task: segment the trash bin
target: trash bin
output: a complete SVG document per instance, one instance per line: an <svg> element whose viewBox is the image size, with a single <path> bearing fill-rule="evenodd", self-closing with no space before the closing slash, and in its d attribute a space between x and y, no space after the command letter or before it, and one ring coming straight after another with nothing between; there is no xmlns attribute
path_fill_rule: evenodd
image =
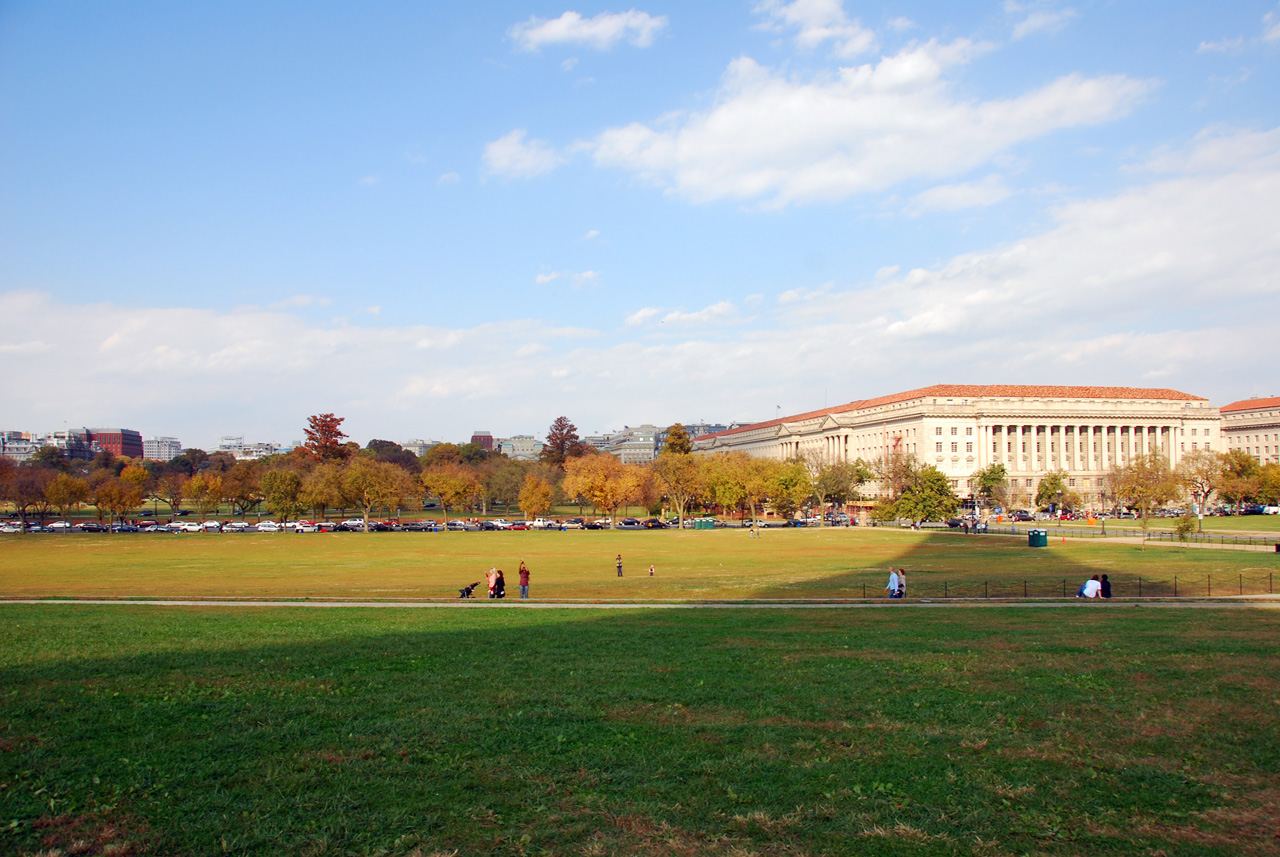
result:
<svg viewBox="0 0 1280 857"><path fill-rule="evenodd" d="M1047 547L1048 543L1048 531L1043 529L1033 529L1028 531L1028 547Z"/></svg>

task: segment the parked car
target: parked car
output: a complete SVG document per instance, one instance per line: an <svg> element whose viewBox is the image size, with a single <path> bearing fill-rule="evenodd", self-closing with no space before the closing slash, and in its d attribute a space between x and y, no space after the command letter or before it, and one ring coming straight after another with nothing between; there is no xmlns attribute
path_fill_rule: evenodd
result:
<svg viewBox="0 0 1280 857"><path fill-rule="evenodd" d="M446 528L450 531L480 531L480 525L460 519L453 519L448 521Z"/></svg>
<svg viewBox="0 0 1280 857"><path fill-rule="evenodd" d="M185 533L199 533L203 531L202 525L197 522L178 522L170 526L174 532Z"/></svg>
<svg viewBox="0 0 1280 857"><path fill-rule="evenodd" d="M349 531L363 531L365 522L364 519L348 519L341 522L339 526Z"/></svg>
<svg viewBox="0 0 1280 857"><path fill-rule="evenodd" d="M638 519L630 517L625 517L617 523L616 529L623 530L636 530L643 529L643 525Z"/></svg>
<svg viewBox="0 0 1280 857"><path fill-rule="evenodd" d="M646 529L666 529L666 525L662 520L655 518L649 518L641 521L641 526Z"/></svg>
<svg viewBox="0 0 1280 857"><path fill-rule="evenodd" d="M77 528L84 532L89 532L98 533L107 532L108 528L106 525L95 521L86 521L77 525Z"/></svg>
<svg viewBox="0 0 1280 857"><path fill-rule="evenodd" d="M331 533L337 531L338 525L333 522L327 521L316 522L317 531L324 533Z"/></svg>
<svg viewBox="0 0 1280 857"><path fill-rule="evenodd" d="M510 522L510 525L508 529L525 531L530 529L529 521L520 520Z"/></svg>
<svg viewBox="0 0 1280 857"><path fill-rule="evenodd" d="M122 522L112 525L111 531L115 533L134 533L139 532L139 528L134 525Z"/></svg>
<svg viewBox="0 0 1280 857"><path fill-rule="evenodd" d="M566 530L573 529L585 529L585 520L581 517L570 517L562 522L561 527Z"/></svg>
<svg viewBox="0 0 1280 857"><path fill-rule="evenodd" d="M586 521L584 524L584 529L593 530L602 530L609 529L610 525L608 519L603 520L596 520Z"/></svg>
<svg viewBox="0 0 1280 857"><path fill-rule="evenodd" d="M559 527L558 523L549 519L541 518L536 518L530 525L532 529L558 529Z"/></svg>
<svg viewBox="0 0 1280 857"><path fill-rule="evenodd" d="M307 521L299 521L294 523L294 527L293 528L295 533L313 533L318 532L318 528L313 522Z"/></svg>
<svg viewBox="0 0 1280 857"><path fill-rule="evenodd" d="M207 520L200 525L205 532L222 532L222 526L221 522L214 520Z"/></svg>
<svg viewBox="0 0 1280 857"><path fill-rule="evenodd" d="M234 521L226 523L223 527L223 532L238 533L242 533L250 531L251 525L247 522L242 520L240 521Z"/></svg>
<svg viewBox="0 0 1280 857"><path fill-rule="evenodd" d="M5 523L0 526L0 533L5 534L15 534L22 532L21 526Z"/></svg>
<svg viewBox="0 0 1280 857"><path fill-rule="evenodd" d="M50 523L46 525L49 530L56 532L71 532L74 528L70 521L59 520Z"/></svg>
<svg viewBox="0 0 1280 857"><path fill-rule="evenodd" d="M280 532L281 528L275 521L269 520L261 521L256 524L256 531L262 533L275 533Z"/></svg>

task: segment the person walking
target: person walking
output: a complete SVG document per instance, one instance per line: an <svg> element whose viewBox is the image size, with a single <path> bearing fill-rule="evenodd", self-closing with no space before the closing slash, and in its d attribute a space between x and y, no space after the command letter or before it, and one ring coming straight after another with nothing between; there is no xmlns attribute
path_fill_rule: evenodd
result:
<svg viewBox="0 0 1280 857"><path fill-rule="evenodd" d="M891 569L888 585L884 588L889 592L889 599L898 598L899 579L896 569Z"/></svg>
<svg viewBox="0 0 1280 857"><path fill-rule="evenodd" d="M899 567L898 572L898 587L897 596L900 600L905 597L906 587L905 569Z"/></svg>
<svg viewBox="0 0 1280 857"><path fill-rule="evenodd" d="M617 577L623 577L623 563L622 558L620 554L618 554L616 560L616 565Z"/></svg>
<svg viewBox="0 0 1280 857"><path fill-rule="evenodd" d="M495 591L495 596L497 599L501 599L505 597L505 579L502 570L496 570Z"/></svg>
<svg viewBox="0 0 1280 857"><path fill-rule="evenodd" d="M529 599L529 583L530 571L522 558L518 567L519 578L520 599Z"/></svg>

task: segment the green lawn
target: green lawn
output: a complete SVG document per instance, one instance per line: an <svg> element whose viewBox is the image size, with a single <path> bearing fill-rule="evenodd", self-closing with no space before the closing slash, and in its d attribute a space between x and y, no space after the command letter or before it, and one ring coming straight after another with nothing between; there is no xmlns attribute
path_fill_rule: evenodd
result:
<svg viewBox="0 0 1280 857"><path fill-rule="evenodd" d="M1122 855L1203 857L1276 854L1280 796L1280 611L1078 605L1036 609L966 607L844 610L354 610L33 606L0 604L0 852L24 857L83 854L390 855Z"/></svg>
<svg viewBox="0 0 1280 857"><path fill-rule="evenodd" d="M515 568L523 557L533 571L532 595L544 599L594 599L844 598L882 595L890 567L906 568L911 597L1063 596L1093 574L1110 574L1117 596L1158 595L1181 595L1259 594L1274 590L1280 557L1275 553L1128 545L1087 539L1061 541L1052 534L1048 549L1028 549L1025 537L963 536L956 532L916 532L878 528L766 530L757 540L743 530L628 532L587 531L446 533L179 535L37 535L0 537L0 596L161 596L449 598L495 565L507 573L510 592L516 591ZM614 557L623 554L625 578L615 577Z"/></svg>

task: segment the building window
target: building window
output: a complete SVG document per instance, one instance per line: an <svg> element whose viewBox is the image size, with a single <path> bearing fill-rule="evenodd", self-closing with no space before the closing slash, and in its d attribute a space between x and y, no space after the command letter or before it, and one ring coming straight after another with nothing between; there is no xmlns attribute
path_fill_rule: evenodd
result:
<svg viewBox="0 0 1280 857"><path fill-rule="evenodd" d="M936 430L936 435L941 436L943 433L943 429L941 426L937 426L935 432Z"/></svg>
<svg viewBox="0 0 1280 857"><path fill-rule="evenodd" d="M942 442L938 442L937 444L936 442L936 451L940 453L943 452L943 444Z"/></svg>
<svg viewBox="0 0 1280 857"><path fill-rule="evenodd" d="M1013 449L1013 443L1008 441L1007 446L1007 451L1008 453L1012 453Z"/></svg>
<svg viewBox="0 0 1280 857"><path fill-rule="evenodd" d="M966 452L973 452L973 443L971 442L967 442L966 445Z"/></svg>
<svg viewBox="0 0 1280 857"><path fill-rule="evenodd" d="M958 451L958 443L954 442L952 443L951 444L951 452L954 452L953 453Z"/></svg>
<svg viewBox="0 0 1280 857"><path fill-rule="evenodd" d="M958 433L958 428L953 426L950 430L950 434L955 437Z"/></svg>
<svg viewBox="0 0 1280 857"><path fill-rule="evenodd" d="M1077 481L1073 478L1069 478L1068 481L1069 487L1075 487L1075 482Z"/></svg>
<svg viewBox="0 0 1280 857"><path fill-rule="evenodd" d="M1191 430L1191 436L1194 436L1193 437L1197 435L1197 429L1193 427Z"/></svg>
<svg viewBox="0 0 1280 857"><path fill-rule="evenodd" d="M1036 452L1039 453L1042 451L1042 442L1038 441L1036 443Z"/></svg>
<svg viewBox="0 0 1280 857"><path fill-rule="evenodd" d="M973 428L971 427L966 427L966 436L972 436L973 432Z"/></svg>
<svg viewBox="0 0 1280 857"><path fill-rule="evenodd" d="M1033 479L1029 478L1025 480L1025 484L1028 489L1029 488L1033 487L1034 481Z"/></svg>
<svg viewBox="0 0 1280 857"><path fill-rule="evenodd" d="M992 452L994 453L998 453L998 442L993 441L992 446Z"/></svg>

